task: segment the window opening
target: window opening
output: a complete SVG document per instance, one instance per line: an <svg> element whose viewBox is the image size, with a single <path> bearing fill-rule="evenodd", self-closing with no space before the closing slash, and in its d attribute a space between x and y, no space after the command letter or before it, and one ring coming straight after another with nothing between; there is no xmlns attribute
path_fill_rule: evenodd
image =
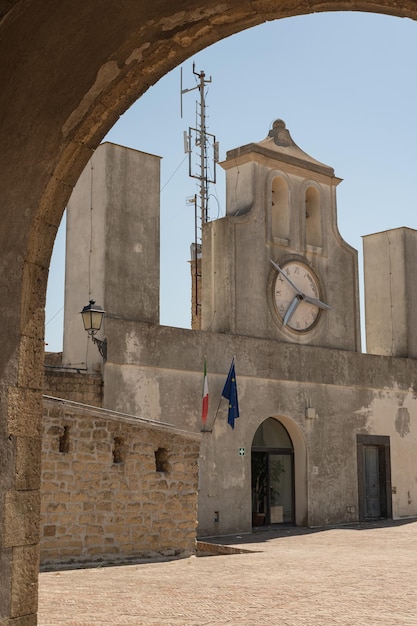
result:
<svg viewBox="0 0 417 626"><path fill-rule="evenodd" d="M305 200L306 236L306 243L315 247L322 247L322 231L320 204L320 195L317 189L313 187L309 187L306 192Z"/></svg>
<svg viewBox="0 0 417 626"><path fill-rule="evenodd" d="M59 452L62 453L67 453L69 452L70 434L70 427L67 425L63 427L63 432L61 436L59 438Z"/></svg>
<svg viewBox="0 0 417 626"><path fill-rule="evenodd" d="M288 244L290 237L290 228L289 205L288 188L286 183L281 177L275 177L272 183L272 196L271 217L272 237L275 239L285 240Z"/></svg>
<svg viewBox="0 0 417 626"><path fill-rule="evenodd" d="M123 438L119 437L114 437L113 454L113 463L116 464L120 464L124 462L124 442Z"/></svg>
<svg viewBox="0 0 417 626"><path fill-rule="evenodd" d="M167 449L163 448L158 448L155 452L155 459L156 471L159 472L167 472L168 470L168 453Z"/></svg>

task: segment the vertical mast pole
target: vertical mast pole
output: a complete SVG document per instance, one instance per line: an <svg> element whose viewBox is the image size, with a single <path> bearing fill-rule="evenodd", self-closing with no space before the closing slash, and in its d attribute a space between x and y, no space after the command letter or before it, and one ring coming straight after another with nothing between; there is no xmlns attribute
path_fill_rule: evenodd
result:
<svg viewBox="0 0 417 626"><path fill-rule="evenodd" d="M201 208L201 225L206 221L206 202L205 191L206 191L204 178L205 170L205 108L204 85L204 80L205 74L202 70L200 74L200 186Z"/></svg>
<svg viewBox="0 0 417 626"><path fill-rule="evenodd" d="M199 136L200 160L200 215L200 227L202 232L203 224L208 221L208 185L206 169L207 165L207 143L206 120L205 89L206 83L211 82L211 78L207 82L205 76L205 72L196 73L193 66L193 73L199 77L199 84L198 86L200 94L199 111L199 122L198 126Z"/></svg>
<svg viewBox="0 0 417 626"><path fill-rule="evenodd" d="M195 241L194 245L195 281L195 313L197 317L201 304L199 294L199 280L201 273L197 272L198 262L198 257L201 252L203 225L208 222L208 195L209 183L216 183L215 169L218 158L218 145L215 140L215 136L207 132L206 119L205 86L212 82L212 78L207 79L204 71L196 72L193 63L193 74L199 79L197 84L194 88L184 89L182 83L182 69L181 73L181 117L182 115L182 95L198 88L200 97L196 105L196 129L190 128L185 140L186 151L189 155L189 175L199 181L199 194L194 196L195 214ZM192 162L192 140L195 136L195 146L199 148L199 166L196 162L194 170ZM213 144L213 175L209 175L209 166L208 144L211 140Z"/></svg>

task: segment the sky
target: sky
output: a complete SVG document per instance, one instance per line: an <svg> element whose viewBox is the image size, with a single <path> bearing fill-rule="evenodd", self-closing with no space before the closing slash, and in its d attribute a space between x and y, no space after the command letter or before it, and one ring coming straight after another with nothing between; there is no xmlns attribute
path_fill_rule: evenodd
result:
<svg viewBox="0 0 417 626"><path fill-rule="evenodd" d="M308 15L273 21L230 37L193 56L182 64L184 89L196 86L193 63L197 72L204 71L212 80L206 91L207 131L215 135L220 147L220 160L224 159L228 150L265 138L275 119L283 119L295 142L312 157L334 168L336 176L344 180L337 188L338 223L342 237L359 252L360 279L362 275L362 235L403 226L417 229L416 199L417 163L417 82L415 78L415 62L417 58L417 23L410 20L374 14L340 12ZM161 288L160 323L189 329L191 322L190 244L194 241L194 207L186 203L197 192L197 181L188 176L188 158L184 153L183 132L195 124L197 90L183 95L183 119L180 115L180 70L179 66L149 89L120 119L104 140L161 156ZM46 306L46 351L62 350L65 236L65 218L56 239L51 263ZM217 166L217 185L210 187L209 219L225 216L224 170ZM87 303L80 294L80 310Z"/></svg>

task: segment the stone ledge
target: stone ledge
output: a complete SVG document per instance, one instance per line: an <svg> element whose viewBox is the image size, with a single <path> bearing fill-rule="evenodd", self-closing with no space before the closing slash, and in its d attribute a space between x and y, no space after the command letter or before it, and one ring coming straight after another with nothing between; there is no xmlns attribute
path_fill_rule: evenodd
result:
<svg viewBox="0 0 417 626"><path fill-rule="evenodd" d="M258 551L217 544L201 541L197 540L197 550L196 554L198 557L207 556L228 555L250 553L254 553Z"/></svg>

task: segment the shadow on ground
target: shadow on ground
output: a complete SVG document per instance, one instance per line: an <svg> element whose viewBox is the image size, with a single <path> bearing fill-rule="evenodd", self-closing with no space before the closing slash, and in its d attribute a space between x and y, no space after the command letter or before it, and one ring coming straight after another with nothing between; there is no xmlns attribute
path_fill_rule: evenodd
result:
<svg viewBox="0 0 417 626"><path fill-rule="evenodd" d="M252 543L257 544L284 537L306 535L340 529L347 530L357 531L400 526L417 522L417 518L408 518L400 520L380 520L363 522L350 524L318 527L298 527L285 525L269 526L254 529L249 533L238 533L231 535L222 536L204 537L199 538L198 543L198 555L201 556L212 554L229 554L247 552L251 552L251 550L245 549L236 549L233 551L223 551L223 548L237 546L241 544L247 545ZM217 546L217 550L210 550L206 545Z"/></svg>

